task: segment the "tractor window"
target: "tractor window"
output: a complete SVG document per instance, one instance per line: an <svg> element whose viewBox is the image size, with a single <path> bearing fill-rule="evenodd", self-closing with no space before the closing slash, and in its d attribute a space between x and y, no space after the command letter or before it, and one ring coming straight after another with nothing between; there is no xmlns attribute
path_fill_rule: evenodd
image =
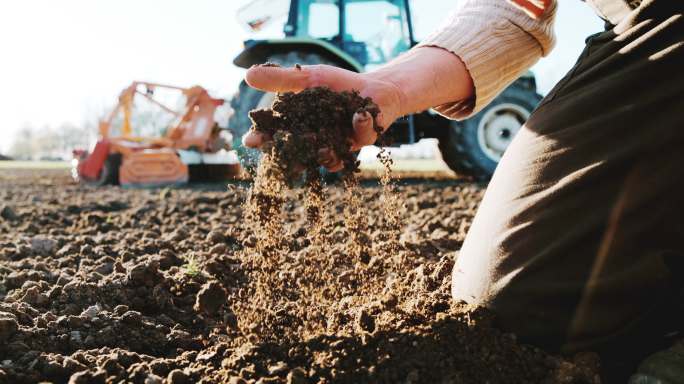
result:
<svg viewBox="0 0 684 384"><path fill-rule="evenodd" d="M403 0L371 0L355 1L346 1L345 42L365 43L368 55L368 64L382 64L410 48L410 44L406 11Z"/></svg>
<svg viewBox="0 0 684 384"><path fill-rule="evenodd" d="M297 34L320 39L331 39L339 34L339 8L336 1L328 0L315 0L313 1L301 1L298 24L300 27Z"/></svg>

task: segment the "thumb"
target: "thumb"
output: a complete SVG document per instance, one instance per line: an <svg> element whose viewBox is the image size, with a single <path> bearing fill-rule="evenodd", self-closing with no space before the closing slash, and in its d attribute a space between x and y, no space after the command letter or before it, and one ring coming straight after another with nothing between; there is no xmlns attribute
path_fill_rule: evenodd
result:
<svg viewBox="0 0 684 384"><path fill-rule="evenodd" d="M271 136L264 133L251 129L242 137L242 144L249 148L258 148L262 146L266 142L272 140Z"/></svg>
<svg viewBox="0 0 684 384"><path fill-rule="evenodd" d="M333 66L320 64L302 66L296 65L290 69L272 65L259 65L251 67L247 72L245 80L251 87L264 91L271 92L299 92L307 88L319 86L326 86L335 91L339 91L363 88L363 82L357 73Z"/></svg>
<svg viewBox="0 0 684 384"><path fill-rule="evenodd" d="M290 68L285 68L277 66L261 65L254 65L246 72L245 80L249 86L263 91L272 92L299 92L309 86L309 75L308 71L303 71L301 66L297 66Z"/></svg>
<svg viewBox="0 0 684 384"><path fill-rule="evenodd" d="M368 111L360 110L355 113L353 117L353 123L354 133L352 139L353 142L351 148L354 151L358 151L364 146L373 144L377 139L377 133L374 128L374 120L372 116Z"/></svg>

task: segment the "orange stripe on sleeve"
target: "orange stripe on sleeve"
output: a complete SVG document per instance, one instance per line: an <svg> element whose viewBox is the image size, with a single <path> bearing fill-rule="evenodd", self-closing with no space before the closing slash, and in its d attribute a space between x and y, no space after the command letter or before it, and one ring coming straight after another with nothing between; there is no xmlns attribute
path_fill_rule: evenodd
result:
<svg viewBox="0 0 684 384"><path fill-rule="evenodd" d="M546 9L550 6L552 0L508 0L512 3L522 8L529 14L536 19L540 18L543 14Z"/></svg>

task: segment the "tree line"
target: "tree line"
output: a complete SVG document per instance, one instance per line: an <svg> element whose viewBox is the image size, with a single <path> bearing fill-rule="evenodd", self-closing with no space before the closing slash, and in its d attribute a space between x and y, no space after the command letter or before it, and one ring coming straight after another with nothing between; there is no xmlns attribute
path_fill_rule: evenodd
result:
<svg viewBox="0 0 684 384"><path fill-rule="evenodd" d="M16 160L70 160L72 156L72 150L79 148L84 149L89 149L96 136L96 128L91 124L78 125L69 123L64 123L56 127L46 126L40 128L30 125L23 125L15 135L6 155Z"/></svg>

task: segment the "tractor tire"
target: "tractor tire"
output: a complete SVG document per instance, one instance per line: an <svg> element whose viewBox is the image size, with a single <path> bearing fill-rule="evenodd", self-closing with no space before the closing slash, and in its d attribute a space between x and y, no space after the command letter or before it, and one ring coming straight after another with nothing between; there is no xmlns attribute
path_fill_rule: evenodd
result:
<svg viewBox="0 0 684 384"><path fill-rule="evenodd" d="M502 155L518 131L536 107L542 98L535 90L515 83L506 89L486 107L474 116L464 121L451 121L449 129L445 136L439 140L439 147L445 163L455 172L460 175L469 176L479 181L486 181L490 179L494 172Z"/></svg>
<svg viewBox="0 0 684 384"><path fill-rule="evenodd" d="M266 93L252 88L243 81L242 81L237 92L231 100L231 106L234 112L230 118L228 126L233 136L232 143L232 148L236 151L242 167L254 177L261 153L256 149L247 148L242 145L242 136L249 131L252 124L248 115L249 111L256 109L269 108L275 97L275 93ZM309 65L319 64L336 65L336 63L330 61L316 54L296 51L282 54L275 54L269 57L267 61L278 64L284 67L291 67L296 64Z"/></svg>
<svg viewBox="0 0 684 384"><path fill-rule="evenodd" d="M85 180L86 184L94 186L115 185L119 185L119 170L121 165L122 159L122 154L110 154L105 161L99 175L97 179L91 180Z"/></svg>

